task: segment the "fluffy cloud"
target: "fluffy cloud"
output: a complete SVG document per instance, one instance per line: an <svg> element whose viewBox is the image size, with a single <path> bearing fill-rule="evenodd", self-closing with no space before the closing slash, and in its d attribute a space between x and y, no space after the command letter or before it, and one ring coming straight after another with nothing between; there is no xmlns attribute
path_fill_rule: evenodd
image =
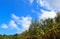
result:
<svg viewBox="0 0 60 39"><path fill-rule="evenodd" d="M40 9L42 13L42 14L39 15L40 20L41 19L54 18L56 16L56 11L58 10L60 9L60 0L36 0L37 5L41 5L39 6L47 10L51 10L52 11L48 11L42 10ZM53 10L57 10L55 11Z"/></svg>
<svg viewBox="0 0 60 39"><path fill-rule="evenodd" d="M53 8L51 9L60 10L60 0L45 0L47 3L48 1L48 3L50 6L51 7Z"/></svg>
<svg viewBox="0 0 60 39"><path fill-rule="evenodd" d="M47 4L49 3L44 0L36 0L37 4L41 6L39 7L42 7L48 10L51 10L51 8L49 4Z"/></svg>
<svg viewBox="0 0 60 39"><path fill-rule="evenodd" d="M49 10L53 10L60 11L60 0L35 0L37 4L44 8ZM31 4L32 3L33 3L34 0L29 0Z"/></svg>
<svg viewBox="0 0 60 39"><path fill-rule="evenodd" d="M22 26L22 30L27 30L29 27L31 23L32 17L28 16L24 17L25 16L19 17L14 14L12 14L12 17L15 22Z"/></svg>
<svg viewBox="0 0 60 39"><path fill-rule="evenodd" d="M60 11L60 0L37 0L37 3L41 5L40 6L48 9L49 10L55 10Z"/></svg>
<svg viewBox="0 0 60 39"><path fill-rule="evenodd" d="M6 29L9 27L5 24L2 24L1 28Z"/></svg>
<svg viewBox="0 0 60 39"><path fill-rule="evenodd" d="M10 20L9 24L10 28L14 28L18 30L20 30L20 29L15 22L16 21Z"/></svg>
<svg viewBox="0 0 60 39"><path fill-rule="evenodd" d="M2 24L1 28L5 29L9 28L7 29L16 29L18 32L19 33L21 29L22 32L28 29L31 23L32 17L28 16L24 17L25 16L19 17L14 14L11 15L12 19L12 20L9 21L8 24ZM20 28L18 27L22 26L22 28ZM19 24L20 26L18 26Z"/></svg>
<svg viewBox="0 0 60 39"><path fill-rule="evenodd" d="M18 24L20 24L20 17L19 17L14 14L11 15L11 16L14 21Z"/></svg>
<svg viewBox="0 0 60 39"><path fill-rule="evenodd" d="M42 9L40 9L41 10L42 14L39 15L39 19L47 19L47 18L54 18L56 16L56 11L58 11L60 9L60 7L59 7L60 5L59 4L60 4L60 0L36 0L37 5L40 5L40 7L44 8L44 9L46 9L46 10L42 10ZM46 11L46 10L51 10L51 11ZM56 10L56 11L55 11Z"/></svg>
<svg viewBox="0 0 60 39"><path fill-rule="evenodd" d="M56 14L54 11L47 11L41 10L42 12L41 16L38 17L41 19L53 18L57 15Z"/></svg>
<svg viewBox="0 0 60 39"><path fill-rule="evenodd" d="M28 29L31 23L32 18L29 16L25 17L22 17L22 20L19 21L21 21L21 25L22 25L24 29Z"/></svg>
<svg viewBox="0 0 60 39"><path fill-rule="evenodd" d="M15 29L20 30L20 29L15 22L16 21L10 20L11 21L7 23L9 24L2 24L1 28L6 29L12 29L10 28Z"/></svg>

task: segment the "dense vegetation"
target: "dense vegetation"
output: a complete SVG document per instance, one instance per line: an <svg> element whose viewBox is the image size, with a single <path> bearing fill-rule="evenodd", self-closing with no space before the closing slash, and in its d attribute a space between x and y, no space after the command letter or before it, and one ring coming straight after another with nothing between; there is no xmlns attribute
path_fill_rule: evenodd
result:
<svg viewBox="0 0 60 39"><path fill-rule="evenodd" d="M11 36L5 35L0 35L0 39L60 39L60 13L57 13L57 16L53 19L48 18L48 19L38 21L36 20L32 22L28 30L27 30L20 34L10 35Z"/></svg>

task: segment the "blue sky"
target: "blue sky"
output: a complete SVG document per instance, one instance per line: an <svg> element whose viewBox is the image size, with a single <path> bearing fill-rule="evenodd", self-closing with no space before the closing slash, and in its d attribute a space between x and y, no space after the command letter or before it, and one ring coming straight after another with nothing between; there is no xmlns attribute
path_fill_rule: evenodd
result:
<svg viewBox="0 0 60 39"><path fill-rule="evenodd" d="M54 18L56 16L56 11L59 11L60 10L60 8L58 7L59 5L55 5L53 2L51 6L51 1L54 2L54 0L51 0L51 1L48 0L48 1L47 0L0 0L0 34L7 34L8 35L16 34L17 32L18 34L26 30L28 30L29 26L31 24L31 20L35 20L35 19L47 19L47 18ZM59 3L57 3L59 0L56 2L56 0L55 1L57 4L59 4Z"/></svg>

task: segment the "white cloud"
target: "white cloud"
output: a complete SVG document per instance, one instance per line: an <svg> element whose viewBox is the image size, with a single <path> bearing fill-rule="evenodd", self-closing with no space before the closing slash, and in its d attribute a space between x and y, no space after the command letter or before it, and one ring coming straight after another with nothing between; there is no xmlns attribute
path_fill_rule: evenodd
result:
<svg viewBox="0 0 60 39"><path fill-rule="evenodd" d="M6 29L9 27L5 24L2 24L1 28Z"/></svg>
<svg viewBox="0 0 60 39"><path fill-rule="evenodd" d="M56 10L60 11L60 0L37 0L37 3L41 5L40 6L47 8L50 10Z"/></svg>
<svg viewBox="0 0 60 39"><path fill-rule="evenodd" d="M28 16L24 17L25 16L19 17L14 14L12 14L12 17L15 22L22 26L22 31L24 28L24 30L28 29L31 23L32 17Z"/></svg>
<svg viewBox="0 0 60 39"><path fill-rule="evenodd" d="M15 29L20 30L20 29L15 22L16 21L10 20L8 24L2 24L1 28L6 29L12 29L10 28Z"/></svg>
<svg viewBox="0 0 60 39"><path fill-rule="evenodd" d="M49 3L44 0L36 0L37 4L44 8L49 9L47 10L51 10L51 8L49 4L47 4Z"/></svg>
<svg viewBox="0 0 60 39"><path fill-rule="evenodd" d="M14 28L18 30L20 30L20 29L15 22L16 21L10 20L9 24L10 28Z"/></svg>
<svg viewBox="0 0 60 39"><path fill-rule="evenodd" d="M41 0L37 0L37 3L42 6L46 5L43 3L45 2Z"/></svg>
<svg viewBox="0 0 60 39"><path fill-rule="evenodd" d="M17 21L17 24L20 24L20 17L19 17L14 14L11 15L11 16L16 23Z"/></svg>
<svg viewBox="0 0 60 39"><path fill-rule="evenodd" d="M28 16L25 17L23 15L21 18L17 16L15 14L12 14L11 17L13 18L13 20L11 20L8 22L8 24L2 24L1 28L6 29L8 28L8 29L11 29L12 30L12 29L16 29L17 31L16 33L20 33L28 29L31 23L32 17ZM20 26L17 25L20 25ZM20 32L20 31L22 31ZM21 27L20 26L21 26ZM20 27L20 28L19 27Z"/></svg>
<svg viewBox="0 0 60 39"><path fill-rule="evenodd" d="M60 12L60 0L45 0L47 3L48 1L48 4L53 8L51 9L59 10Z"/></svg>
<svg viewBox="0 0 60 39"><path fill-rule="evenodd" d="M56 14L54 11L47 11L41 10L42 12L41 16L38 17L41 19L53 18L57 15Z"/></svg>
<svg viewBox="0 0 60 39"><path fill-rule="evenodd" d="M22 25L24 29L28 29L31 23L32 18L29 16L25 17L22 17L22 20L19 21L21 21L21 25Z"/></svg>

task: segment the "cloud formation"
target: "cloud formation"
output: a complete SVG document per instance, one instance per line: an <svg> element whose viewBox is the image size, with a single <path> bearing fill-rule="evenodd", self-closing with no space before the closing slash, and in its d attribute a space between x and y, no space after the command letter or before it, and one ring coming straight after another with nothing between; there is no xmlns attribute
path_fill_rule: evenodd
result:
<svg viewBox="0 0 60 39"><path fill-rule="evenodd" d="M25 16L19 17L14 14L12 14L12 17L14 21L22 26L22 30L23 28L24 30L28 29L31 23L32 17L28 16L24 17Z"/></svg>
<svg viewBox="0 0 60 39"><path fill-rule="evenodd" d="M1 28L6 29L13 29L20 30L20 29L15 22L16 21L11 20L7 23L9 24L3 24L2 23Z"/></svg>
<svg viewBox="0 0 60 39"><path fill-rule="evenodd" d="M3 29L11 29L12 30L12 29L16 29L18 34L21 30L22 32L28 29L31 23L32 17L28 16L25 17L23 15L22 17L16 16L15 14L13 14L11 16L12 17L12 20L9 21L8 24L2 24L0 28L3 28ZM17 25L20 25L20 26ZM21 26L21 27L20 27Z"/></svg>
<svg viewBox="0 0 60 39"><path fill-rule="evenodd" d="M37 3L40 4L41 7L44 7L49 10L55 10L60 11L60 0L37 0Z"/></svg>
<svg viewBox="0 0 60 39"><path fill-rule="evenodd" d="M45 19L52 18L56 17L56 12L52 10L50 11L41 10L42 12L41 16L38 17L41 19Z"/></svg>
<svg viewBox="0 0 60 39"><path fill-rule="evenodd" d="M41 6L40 7L46 8L46 9L50 10L51 8L48 3L49 2L47 2L44 0L36 0L37 4Z"/></svg>
<svg viewBox="0 0 60 39"><path fill-rule="evenodd" d="M14 28L18 30L20 30L20 29L15 22L16 21L10 20L9 25L10 28Z"/></svg>
<svg viewBox="0 0 60 39"><path fill-rule="evenodd" d="M21 21L21 25L22 25L24 29L28 29L31 23L32 18L29 16L25 16L27 17L22 17L22 20L19 21Z"/></svg>
<svg viewBox="0 0 60 39"><path fill-rule="evenodd" d="M6 24L2 24L1 28L6 29L8 29L8 26Z"/></svg>
<svg viewBox="0 0 60 39"><path fill-rule="evenodd" d="M59 3L60 4L60 2L59 2L60 0L40 0L36 0L37 5L40 5L40 7L45 8L43 9L40 9L41 12L39 12L40 14L41 15L37 14L39 15L39 19L42 19L53 18L56 16L56 12L59 8L60 9L59 5L60 7ZM47 10L43 10L45 9L46 9ZM42 12L42 14L40 13ZM49 10L51 11L48 11ZM55 12L55 10L56 10L56 11Z"/></svg>
<svg viewBox="0 0 60 39"><path fill-rule="evenodd" d="M36 3L39 5L41 5L39 6L49 10L53 10L60 11L60 0L36 0ZM29 0L31 4L32 3L33 3L34 0Z"/></svg>
<svg viewBox="0 0 60 39"><path fill-rule="evenodd" d="M12 19L18 24L20 24L20 17L16 16L15 14L11 14Z"/></svg>
<svg viewBox="0 0 60 39"><path fill-rule="evenodd" d="M45 0L50 6L51 8L52 6L52 10L56 10L60 11L60 0Z"/></svg>

